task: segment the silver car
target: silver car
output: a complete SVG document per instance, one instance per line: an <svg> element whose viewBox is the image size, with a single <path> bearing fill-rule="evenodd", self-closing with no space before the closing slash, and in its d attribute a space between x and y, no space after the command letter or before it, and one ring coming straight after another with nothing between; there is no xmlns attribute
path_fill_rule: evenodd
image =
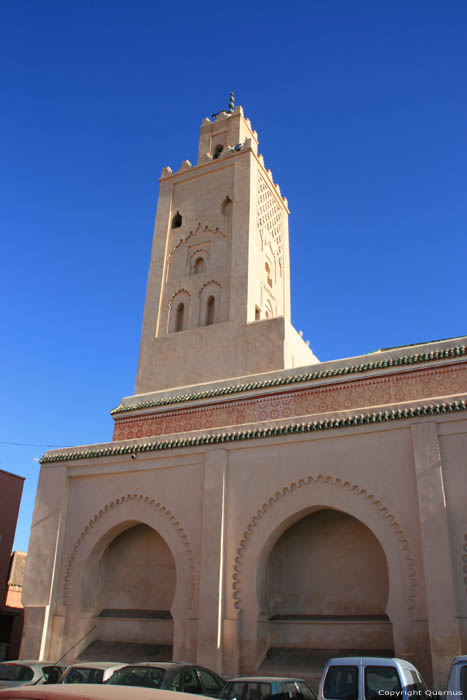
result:
<svg viewBox="0 0 467 700"><path fill-rule="evenodd" d="M114 672L127 664L113 662L83 661L69 666L59 681L60 684L73 684L77 683L82 684L101 684L110 679Z"/></svg>
<svg viewBox="0 0 467 700"><path fill-rule="evenodd" d="M5 688L25 685L38 684L51 684L56 683L66 669L66 665L60 665L50 661L24 660L15 660L11 661L5 661L0 663L0 688Z"/></svg>

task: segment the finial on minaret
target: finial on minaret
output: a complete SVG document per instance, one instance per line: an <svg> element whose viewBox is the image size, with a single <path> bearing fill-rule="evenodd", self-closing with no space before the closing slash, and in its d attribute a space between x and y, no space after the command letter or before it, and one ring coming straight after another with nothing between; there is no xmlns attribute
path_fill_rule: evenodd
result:
<svg viewBox="0 0 467 700"><path fill-rule="evenodd" d="M231 91L230 96L228 110L229 113L231 113L234 111L235 105L234 93L232 92Z"/></svg>

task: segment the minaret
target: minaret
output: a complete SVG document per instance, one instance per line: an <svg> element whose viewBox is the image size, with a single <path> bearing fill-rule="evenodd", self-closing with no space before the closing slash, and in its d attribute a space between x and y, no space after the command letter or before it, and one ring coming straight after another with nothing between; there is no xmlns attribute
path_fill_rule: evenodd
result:
<svg viewBox="0 0 467 700"><path fill-rule="evenodd" d="M258 150L258 135L244 115L242 107L233 108L233 95L228 109L203 120L200 131L198 161L194 167L187 159L174 174L168 166L162 170L147 290L135 394L140 394L315 363L317 359L290 323L290 282L289 277L288 206Z"/></svg>

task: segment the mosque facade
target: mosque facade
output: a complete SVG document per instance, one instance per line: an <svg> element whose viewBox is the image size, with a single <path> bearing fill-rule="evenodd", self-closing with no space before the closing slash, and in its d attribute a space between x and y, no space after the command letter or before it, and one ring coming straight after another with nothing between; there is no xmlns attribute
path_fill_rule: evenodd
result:
<svg viewBox="0 0 467 700"><path fill-rule="evenodd" d="M61 658L71 662L93 644L154 645L172 658L196 661L225 675L258 672L277 657L277 671L287 672L296 658L317 653L388 653L414 661L437 685L445 685L451 658L467 650L467 348L466 337L384 350L356 357L321 363L291 324L287 203L258 150L258 137L240 106L202 121L197 164L184 161L177 172L163 168L155 223L135 392L112 411L115 431L112 442L48 451L42 459L23 594L25 625L21 654L23 658Z"/></svg>

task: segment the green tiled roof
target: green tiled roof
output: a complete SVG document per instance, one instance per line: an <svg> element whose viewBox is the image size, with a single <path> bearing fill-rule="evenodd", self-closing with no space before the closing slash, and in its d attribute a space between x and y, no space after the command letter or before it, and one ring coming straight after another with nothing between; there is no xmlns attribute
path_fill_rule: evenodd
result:
<svg viewBox="0 0 467 700"><path fill-rule="evenodd" d="M136 454L140 453L224 443L236 441L243 441L273 437L291 434L317 432L394 421L417 417L452 413L467 410L467 403L463 400L438 404L431 404L408 408L389 411L360 414L343 418L334 418L304 423L300 423L248 430L227 432L146 443L130 444L115 444L111 446L97 449L55 454L46 454L39 462L44 463L59 462L102 457Z"/></svg>
<svg viewBox="0 0 467 700"><path fill-rule="evenodd" d="M372 371L395 367L412 365L445 359L455 358L467 355L467 349L465 345L461 345L452 348L385 359L362 364L319 371L303 374L291 375L237 385L226 386L200 392L181 394L150 401L121 405L111 411L111 416L126 412L180 403L208 398L234 394L260 389L287 385L354 374L360 374Z"/></svg>

